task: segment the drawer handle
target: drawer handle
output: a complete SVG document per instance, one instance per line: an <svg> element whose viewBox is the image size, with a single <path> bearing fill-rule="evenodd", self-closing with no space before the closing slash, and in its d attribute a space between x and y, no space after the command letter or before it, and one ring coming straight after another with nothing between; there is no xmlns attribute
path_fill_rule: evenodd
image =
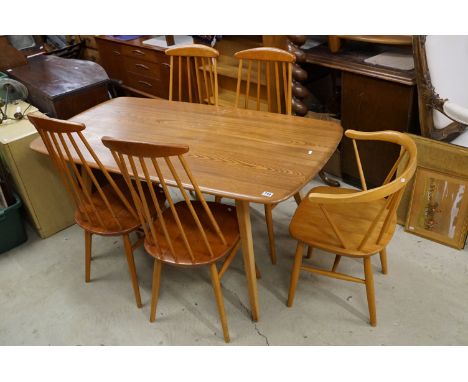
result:
<svg viewBox="0 0 468 382"><path fill-rule="evenodd" d="M153 87L151 86L153 85L145 81L139 80L138 82L145 85L149 87Z"/></svg>
<svg viewBox="0 0 468 382"><path fill-rule="evenodd" d="M132 52L139 55L145 55L145 53L137 49L133 49Z"/></svg>
<svg viewBox="0 0 468 382"><path fill-rule="evenodd" d="M149 67L143 64L137 63L139 64L135 64L136 67L141 68L147 70L149 70Z"/></svg>
<svg viewBox="0 0 468 382"><path fill-rule="evenodd" d="M117 55L121 55L121 53L120 52L116 50L112 50L113 53Z"/></svg>

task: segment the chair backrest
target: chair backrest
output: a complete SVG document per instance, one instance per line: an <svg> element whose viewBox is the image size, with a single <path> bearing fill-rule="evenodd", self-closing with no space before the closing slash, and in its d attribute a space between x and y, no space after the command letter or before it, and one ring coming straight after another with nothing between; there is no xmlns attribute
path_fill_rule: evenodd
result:
<svg viewBox="0 0 468 382"><path fill-rule="evenodd" d="M452 138L465 130L464 125L444 116L443 104L447 100L468 109L468 74L466 69L468 65L468 36L445 36L429 35L427 36L413 36L413 51L414 55L419 98L419 105L421 132L423 136L440 140L450 137Z"/></svg>
<svg viewBox="0 0 468 382"><path fill-rule="evenodd" d="M353 130L346 130L345 135L352 140L363 191L359 192L344 194L330 194L312 193L308 196L310 201L318 203L338 239L341 243L343 248L350 249L329 213L328 213L325 205L345 203L371 203L377 201L383 201L382 206L371 223L368 229L364 234L361 241L355 250L361 250L370 244L380 244L395 215L406 185L411 179L415 173L417 162L417 151L416 144L408 135L395 131L367 132L361 132ZM382 185L373 189L368 190L362 167L358 148L356 140L374 140L388 142L400 145L400 155L386 177ZM400 174L393 180L391 180L400 166ZM376 239L374 243L368 242L372 238Z"/></svg>
<svg viewBox="0 0 468 382"><path fill-rule="evenodd" d="M214 105L218 105L218 90L217 67L217 60L219 53L216 49L200 44L192 44L190 45L183 45L170 48L165 51L166 55L170 56L169 100L173 100L204 103ZM177 80L177 90L175 85ZM182 85L185 80L185 86ZM178 94L177 98L174 93Z"/></svg>
<svg viewBox="0 0 468 382"><path fill-rule="evenodd" d="M137 215L131 204L126 198L97 156L82 133L85 128L84 124L60 120L37 115L29 114L28 119L35 126L60 174L65 187L72 197L78 209L88 222L105 230L117 230L122 228L119 220L117 211L102 188L102 186L94 174L87 161L94 162L126 209L137 220ZM75 160L81 164L81 172ZM95 192L91 193L94 186ZM95 206L99 205L99 209Z"/></svg>
<svg viewBox="0 0 468 382"><path fill-rule="evenodd" d="M189 151L189 147L182 145L162 145L131 141L125 141L103 136L102 142L111 152L118 166L129 185L133 200L145 233L146 239L161 252L165 252L172 257L177 264L182 254L175 251L176 247L189 254L193 263L195 259L193 247L198 243L190 242L190 237L184 228L184 219L178 212L163 174L163 169L168 170L183 198L204 243L206 251L212 259L214 254L207 234L210 230L210 237L215 237L225 246L226 241L221 230L196 181L183 155ZM169 204L174 224L168 225L168 216L165 217L158 203L153 183L155 181L160 183ZM186 187L194 189L199 202L203 205L204 216L200 216L194 208ZM153 217L150 212L152 205L157 212L157 223L162 229L158 231L153 223ZM143 190L141 177L146 182L149 189L149 195ZM183 246L178 245L177 239L182 238ZM134 179L134 185L130 179ZM154 174L152 178L150 174Z"/></svg>
<svg viewBox="0 0 468 382"><path fill-rule="evenodd" d="M240 98L242 92L244 95L244 106L247 110L249 106L250 88L255 86L254 82L256 82L256 109L260 111L260 101L262 98L262 88L266 88L266 94L268 106L268 111L282 113L291 115L292 105L292 63L295 62L295 56L287 51L281 49L269 47L260 47L236 52L234 56L239 60L235 107L239 107ZM241 92L241 83L245 76L245 91ZM252 71L252 67L256 61L256 70ZM243 68L246 61L247 69Z"/></svg>

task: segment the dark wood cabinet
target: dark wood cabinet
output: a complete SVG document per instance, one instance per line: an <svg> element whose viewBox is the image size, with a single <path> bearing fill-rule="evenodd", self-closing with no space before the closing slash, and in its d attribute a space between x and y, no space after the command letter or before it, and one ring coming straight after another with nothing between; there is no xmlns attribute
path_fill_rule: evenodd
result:
<svg viewBox="0 0 468 382"><path fill-rule="evenodd" d="M337 79L341 77L340 87L341 93L340 119L344 130L352 129L369 132L383 130L393 130L418 134L419 130L417 104L416 78L414 70L402 70L365 63L366 58L378 54L386 48L381 46L357 45L348 44L346 48L337 53L332 53L325 44L306 51L306 62L310 64L310 72L319 66L331 69ZM377 186L381 184L390 170L399 153L394 145L387 143L359 141L358 146L365 176L369 186ZM360 187L360 180L355 158L354 148L349 138L343 137L340 148L341 160L341 172L344 181ZM411 55L411 48L407 47L405 51Z"/></svg>
<svg viewBox="0 0 468 382"><path fill-rule="evenodd" d="M144 37L126 41L104 36L99 36L95 38L99 52L100 62L107 72L110 78L122 81L122 87L129 92L140 96L151 97L168 98L169 78L170 65L169 64L169 59L165 54L165 49L143 44L143 41L150 37Z"/></svg>
<svg viewBox="0 0 468 382"><path fill-rule="evenodd" d="M10 77L22 83L27 87L29 94L28 98L31 103L48 116L56 118L67 119L77 114L109 99L108 86L109 78L103 68L94 62L74 59L68 59L51 55L42 55L29 59L27 64L13 68L7 71Z"/></svg>
<svg viewBox="0 0 468 382"><path fill-rule="evenodd" d="M392 130L404 132L413 132L417 123L417 102L415 86L411 86L386 80L349 72L343 72L342 77L342 93L341 122L344 130L352 129L369 132L381 130ZM358 141L358 147L366 180L371 187L381 185L399 155L399 151L396 145L378 142ZM344 181L356 185L360 185L359 174L355 159L354 149L351 140L344 137L341 143L341 170Z"/></svg>

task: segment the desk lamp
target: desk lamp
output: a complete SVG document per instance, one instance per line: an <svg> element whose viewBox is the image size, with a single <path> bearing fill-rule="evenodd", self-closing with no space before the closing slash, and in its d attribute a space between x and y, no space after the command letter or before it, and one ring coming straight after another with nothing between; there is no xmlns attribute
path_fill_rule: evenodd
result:
<svg viewBox="0 0 468 382"><path fill-rule="evenodd" d="M27 98L28 94L28 90L24 85L17 81L10 79L6 78L4 79L0 79L0 125L4 120L10 119L7 114L8 104L19 100L23 100ZM19 106L14 114L14 119L18 119L18 120L23 118L26 110L22 112ZM2 110L3 106L5 108Z"/></svg>

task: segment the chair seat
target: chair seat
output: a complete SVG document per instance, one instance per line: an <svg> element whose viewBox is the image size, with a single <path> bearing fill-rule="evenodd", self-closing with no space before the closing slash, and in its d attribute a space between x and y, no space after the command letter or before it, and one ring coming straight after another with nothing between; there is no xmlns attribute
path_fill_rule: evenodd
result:
<svg viewBox="0 0 468 382"><path fill-rule="evenodd" d="M175 207L178 214L194 256L194 260L192 260L186 247L181 233L178 228L171 209L167 208L163 213L164 220L176 254L177 262L171 251L163 232L159 218L153 222L158 240L158 244L154 244L151 238L147 236L145 240L145 248L150 255L163 262L181 266L185 266L204 265L213 263L230 253L232 249L240 239L240 235L235 207L213 202L207 202L207 203L225 238L227 244L223 244L217 233L213 228L205 211L200 201L192 201L192 205L198 216L203 227L212 250L213 256L211 257L208 249L204 241L201 233L186 203L182 202L176 203Z"/></svg>
<svg viewBox="0 0 468 382"><path fill-rule="evenodd" d="M312 246L338 254L353 256L371 255L381 251L391 239L396 227L396 213L392 217L379 245L376 245L377 237L384 222L385 214L378 222L365 247L359 251L358 248L369 228L386 201L383 199L368 203L355 203L323 204L326 210L342 236L347 248L345 250L324 214L317 203L313 203L306 196L297 209L290 224L290 233L294 238ZM309 191L309 193L345 194L358 192L361 190L320 186Z"/></svg>
<svg viewBox="0 0 468 382"><path fill-rule="evenodd" d="M108 236L120 235L131 232L137 229L141 224L137 216L133 216L127 209L110 184L102 186L102 190L109 202L117 219L115 219L112 215L98 192L94 192L90 197L100 219L92 212L92 208L89 202L81 205L81 210L77 208L75 212L75 219L76 223L86 230L99 235ZM126 197L130 204L133 205L131 193L123 178L115 181L122 194ZM165 196L163 190L159 187L154 186L161 207L165 201ZM145 193L150 198L149 189L143 181L142 183ZM155 215L155 209L152 203L149 207L152 215ZM88 214L90 219L81 211L83 207Z"/></svg>

